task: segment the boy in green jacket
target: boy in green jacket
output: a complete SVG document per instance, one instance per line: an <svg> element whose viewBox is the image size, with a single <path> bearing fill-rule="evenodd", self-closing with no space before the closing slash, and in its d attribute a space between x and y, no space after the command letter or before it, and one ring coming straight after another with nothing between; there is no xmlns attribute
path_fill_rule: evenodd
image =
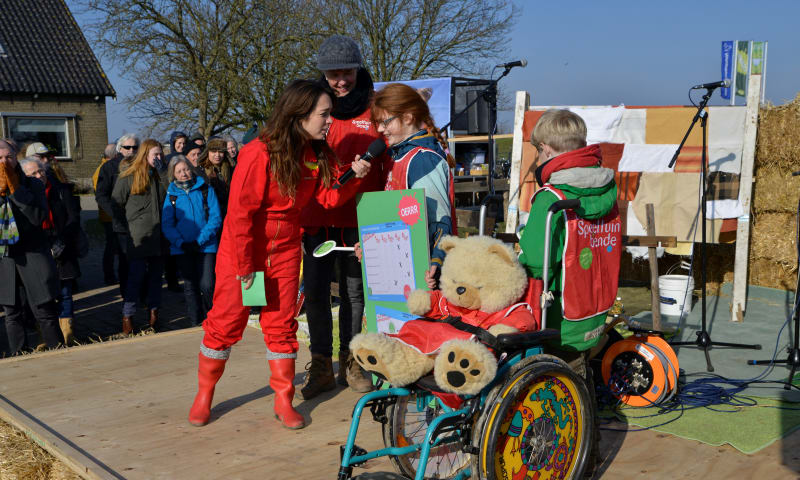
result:
<svg viewBox="0 0 800 480"><path fill-rule="evenodd" d="M586 127L582 118L569 110L552 110L545 111L532 132L531 142L539 153L535 174L537 182L541 188L534 197L527 223L520 241L521 252L520 261L531 277L541 279L543 275L544 237L548 208L562 196L568 199L581 199L581 206L573 211L583 220L599 220L609 215L615 207L617 192L613 170L601 167L602 159L598 145L586 146ZM547 284L555 299L547 311L547 327L558 329L561 333L560 342L553 347L568 351L585 351L596 345L601 336L606 316L605 312L577 321L565 320L562 314L562 260L567 233L565 214L554 214L551 224L550 247Z"/></svg>
<svg viewBox="0 0 800 480"><path fill-rule="evenodd" d="M621 247L621 226L616 203L617 191L613 170L601 167L602 159L598 145L586 145L587 128L581 117L570 111L552 109L543 114L533 130L530 141L539 153L535 177L540 188L533 198L529 217L520 240L521 254L520 261L532 278L542 280L547 211L554 202L564 199L580 199L580 206L569 213L554 213L551 222L547 285L554 299L547 311L546 326L560 331L560 338L545 347L545 351L561 358L579 375L586 379L592 404L596 406L591 369L587 367L589 349L597 345L603 333L607 311L616 295ZM592 420L593 437L585 477L591 476L597 463L600 433L597 422ZM570 243L567 259L563 258L568 237Z"/></svg>

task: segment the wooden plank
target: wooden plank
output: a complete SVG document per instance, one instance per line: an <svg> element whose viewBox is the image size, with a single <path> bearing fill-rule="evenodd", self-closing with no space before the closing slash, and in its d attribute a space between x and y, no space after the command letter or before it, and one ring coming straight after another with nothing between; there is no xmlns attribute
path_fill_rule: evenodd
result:
<svg viewBox="0 0 800 480"><path fill-rule="evenodd" d="M652 246L648 248L648 254L650 271L651 289L651 308L654 330L661 331L660 302L660 297L658 281L658 266L657 251L656 247ZM656 232L655 226L654 213L654 205L649 202L646 206L647 234L654 237Z"/></svg>
<svg viewBox="0 0 800 480"><path fill-rule="evenodd" d="M661 247L667 248L669 247L677 247L677 238L674 236L636 236L622 235L622 241L624 246Z"/></svg>
<svg viewBox="0 0 800 480"><path fill-rule="evenodd" d="M522 145L525 140L522 134L522 130L524 119L524 115L530 104L530 95L525 91L517 91L514 115L514 124L509 185L509 195L507 212L505 217L506 233L515 233L518 224L520 183L520 174L522 159Z"/></svg>
<svg viewBox="0 0 800 480"><path fill-rule="evenodd" d="M465 193L488 192L487 180L479 180L481 181L465 182L460 182L454 183L454 193ZM509 181L506 179L495 179L495 191L498 192L507 191Z"/></svg>
<svg viewBox="0 0 800 480"><path fill-rule="evenodd" d="M217 385L210 424L199 429L188 425L186 416L197 386L197 353L202 333L200 329L183 330L182 334L152 335L130 341L108 342L96 346L71 348L58 355L29 355L20 359L0 360L0 401L0 411L9 412L8 402L13 402L15 410L27 412L18 422L8 414L1 417L27 433L73 469L85 472L88 464L107 465L106 471L90 468L83 478L149 479L156 478L322 478L334 475L338 468L338 445L345 442L352 408L360 394L341 388L325 393L311 401L293 401L297 408L312 423L301 431L285 430L272 416L273 392L268 386L269 372L264 356L263 336L259 329L247 328L242 341L235 346L222 378ZM358 444L370 449L382 447L380 427L366 412L358 437ZM296 386L302 381L303 366L311 359L307 348L301 347L295 379ZM379 470L391 470L388 459L369 462ZM55 439L41 440L48 431ZM46 432L40 433L34 428L40 424Z"/></svg>
<svg viewBox="0 0 800 480"><path fill-rule="evenodd" d="M737 226L734 271L734 281L731 308L731 321L741 322L746 309L750 232L750 217L753 176L753 168L756 142L761 80L761 75L751 75L749 81L744 132L744 140L740 179L739 200L744 214L738 219Z"/></svg>
<svg viewBox="0 0 800 480"><path fill-rule="evenodd" d="M452 142L456 143L461 142L484 142L488 141L488 135L472 135L470 136L455 136L448 139L448 142ZM493 135L494 140L508 138L512 138L514 134L497 134Z"/></svg>
<svg viewBox="0 0 800 480"><path fill-rule="evenodd" d="M119 479L123 478L103 464L62 436L25 410L21 408L4 396L0 394L0 419L12 425L24 433L32 440L65 464L84 479L93 480Z"/></svg>

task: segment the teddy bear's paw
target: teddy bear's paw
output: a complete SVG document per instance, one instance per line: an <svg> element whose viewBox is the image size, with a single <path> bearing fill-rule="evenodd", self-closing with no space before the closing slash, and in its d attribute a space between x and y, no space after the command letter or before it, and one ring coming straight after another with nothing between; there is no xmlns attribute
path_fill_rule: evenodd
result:
<svg viewBox="0 0 800 480"><path fill-rule="evenodd" d="M494 379L497 369L496 359L489 349L481 344L472 341L462 340L452 340L443 344L434 364L434 374L437 385L445 391L461 394L477 394L490 382Z"/></svg>
<svg viewBox="0 0 800 480"><path fill-rule="evenodd" d="M509 325L501 324L495 324L488 329L488 332L493 335L496 336L503 334L515 333L519 331L518 329Z"/></svg>
<svg viewBox="0 0 800 480"><path fill-rule="evenodd" d="M374 333L357 334L351 341L350 348L356 362L365 370L373 373L385 380L388 378L388 369L380 352L384 349L389 339L380 334Z"/></svg>
<svg viewBox="0 0 800 480"><path fill-rule="evenodd" d="M428 291L420 290L412 290L407 299L407 306L410 314L421 316L430 311L431 307L430 293Z"/></svg>
<svg viewBox="0 0 800 480"><path fill-rule="evenodd" d="M381 334L373 333L363 333L355 336L350 344L350 349L357 363L366 370L375 374L393 385L404 386L414 382L433 368L433 360L417 351L394 339Z"/></svg>

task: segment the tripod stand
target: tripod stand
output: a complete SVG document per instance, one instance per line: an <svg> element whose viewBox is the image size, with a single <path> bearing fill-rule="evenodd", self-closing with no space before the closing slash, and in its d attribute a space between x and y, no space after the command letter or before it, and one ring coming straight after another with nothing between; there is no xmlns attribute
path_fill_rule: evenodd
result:
<svg viewBox="0 0 800 480"><path fill-rule="evenodd" d="M697 337L696 341L672 342L670 346L692 346L704 349L708 372L714 371L708 350L714 346L734 348L753 349L760 350L762 345L739 344L735 343L715 342L711 339L707 329L706 306L706 284L707 280L706 247L706 203L707 187L706 183L707 167L707 113L705 109L716 86L708 86L696 113L681 143L669 164L670 168L674 166L678 156L694 126L699 119L702 131L701 178L701 226L702 230L700 254L701 260L701 330L696 332Z"/></svg>
<svg viewBox="0 0 800 480"><path fill-rule="evenodd" d="M800 270L798 270L793 313L793 341L792 346L788 349L788 356L787 360L750 360L746 363L753 365L785 364L791 368L787 383L784 387L785 390L789 390L795 373L800 365L800 314L798 310L800 307ZM796 232L800 240L800 200L798 206L796 222ZM800 268L800 243L796 242L798 259L798 265ZM793 177L800 175L800 171L792 173Z"/></svg>

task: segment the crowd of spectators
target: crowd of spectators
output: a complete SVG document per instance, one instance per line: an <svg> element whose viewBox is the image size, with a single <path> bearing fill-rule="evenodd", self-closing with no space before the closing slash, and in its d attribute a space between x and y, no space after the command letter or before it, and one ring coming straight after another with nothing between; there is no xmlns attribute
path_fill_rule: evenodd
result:
<svg viewBox="0 0 800 480"><path fill-rule="evenodd" d="M147 307L147 324L153 329L158 329L162 282L165 277L169 290L184 292L189 322L199 326L212 306L216 252L240 143L231 136L204 138L199 132L190 136L175 131L170 138L170 150L166 157L161 143L153 139L140 140L136 134L125 134L105 148L92 179L98 208L98 219L104 234L102 261L103 280L106 285L118 284L123 302L120 325L122 334L134 333L134 318L141 303ZM73 297L81 271L80 259L89 253L89 240L81 223L81 205L73 184L58 164L54 151L40 141L21 146L11 139L0 140L0 303L4 310L9 353L14 355L40 349L77 344L73 331L74 308ZM34 330L40 340L33 342L28 334Z"/></svg>

